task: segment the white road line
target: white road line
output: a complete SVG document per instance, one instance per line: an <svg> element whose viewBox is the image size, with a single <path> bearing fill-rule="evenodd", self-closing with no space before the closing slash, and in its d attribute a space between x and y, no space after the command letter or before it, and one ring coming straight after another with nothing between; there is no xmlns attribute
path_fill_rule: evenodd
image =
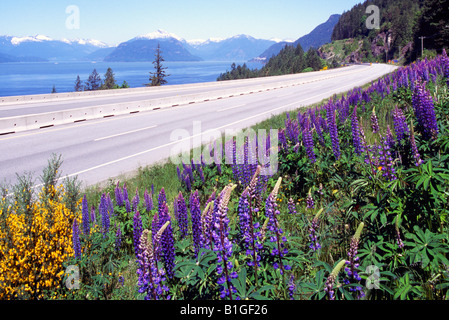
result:
<svg viewBox="0 0 449 320"><path fill-rule="evenodd" d="M104 140L116 137L125 135L142 131L150 129L157 127L157 125L153 125L155 126L152 126L135 130L130 131L122 133L109 136L101 138L96 139L94 140L95 142Z"/></svg>
<svg viewBox="0 0 449 320"><path fill-rule="evenodd" d="M247 104L243 104L241 105L235 106L222 109L216 111L218 112L222 112L236 108L239 108L244 106Z"/></svg>

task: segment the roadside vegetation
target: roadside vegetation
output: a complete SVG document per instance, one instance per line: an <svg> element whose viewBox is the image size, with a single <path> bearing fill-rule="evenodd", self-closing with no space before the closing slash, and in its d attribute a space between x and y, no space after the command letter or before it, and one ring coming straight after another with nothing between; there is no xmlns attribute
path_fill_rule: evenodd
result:
<svg viewBox="0 0 449 320"><path fill-rule="evenodd" d="M0 206L0 299L162 299L181 300L251 299L302 300L313 299L352 300L356 299L379 300L445 300L449 298L448 256L449 252L448 198L449 194L449 59L444 52L431 60L426 59L401 68L371 84L332 98L320 104L281 115L257 125L253 129L278 129L275 136L268 136L253 149L251 134L241 144L235 139L223 139L223 153L234 155L231 163L224 161L215 145L206 146L202 158L178 165L167 163L140 169L136 177L111 179L106 185L94 187L82 192L76 178L57 186L61 158L54 156L41 177L43 187L39 192L32 188L32 177L21 177L17 186L3 188ZM262 163L251 161L261 154L270 155L277 150L277 170L269 172L272 162Z"/></svg>

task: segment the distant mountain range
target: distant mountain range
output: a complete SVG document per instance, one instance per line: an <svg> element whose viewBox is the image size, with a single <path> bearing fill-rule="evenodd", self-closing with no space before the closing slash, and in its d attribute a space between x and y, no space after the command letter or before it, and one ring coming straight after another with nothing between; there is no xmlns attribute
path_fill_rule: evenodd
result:
<svg viewBox="0 0 449 320"><path fill-rule="evenodd" d="M248 35L238 35L225 39L191 40L186 40L174 34L161 30L133 38L114 47L97 40L87 40L83 39L73 40L55 40L43 35L22 37L6 36L0 36L0 62L66 61L96 61L119 62L150 62L154 60L155 50L159 43L165 61L230 61L234 62L251 61L264 61L279 53L285 45L295 45L299 42L305 51L312 46L317 48L330 41L333 28L341 15L332 15L326 22L320 25L307 35L300 38L294 42L284 41L273 39L257 39Z"/></svg>
<svg viewBox="0 0 449 320"><path fill-rule="evenodd" d="M323 45L327 43L331 42L331 38L334 27L338 22L340 18L341 14L335 14L331 15L327 21L319 25L308 34L300 38L293 42L285 42L285 41L274 44L267 49L260 55L253 59L253 61L262 61L260 62L268 61L271 57L276 55L287 45L291 45L296 47L299 43L305 52L310 49L309 48L313 47L317 49Z"/></svg>
<svg viewBox="0 0 449 320"><path fill-rule="evenodd" d="M61 40L54 40L43 35L32 36L24 37L0 36L0 62L18 62L41 61L74 61L85 60L88 55L100 49L109 47L105 43L95 40L86 40L84 39L70 40L65 39Z"/></svg>

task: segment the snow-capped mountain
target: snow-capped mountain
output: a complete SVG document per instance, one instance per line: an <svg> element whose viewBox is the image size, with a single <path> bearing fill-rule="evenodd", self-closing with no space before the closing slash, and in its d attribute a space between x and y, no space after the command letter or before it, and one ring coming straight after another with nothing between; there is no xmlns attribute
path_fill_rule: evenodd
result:
<svg viewBox="0 0 449 320"><path fill-rule="evenodd" d="M241 34L225 39L209 39L205 41L189 41L185 44L189 51L205 60L226 61L246 61L255 57L276 42L272 40L258 39L248 35Z"/></svg>
<svg viewBox="0 0 449 320"><path fill-rule="evenodd" d="M8 57L8 61L43 61L47 60L54 61L67 61L84 60L86 56L100 49L108 48L108 45L100 41L91 39L83 39L67 40L69 39L56 40L44 35L37 35L35 36L26 36L22 37L14 36L0 36L0 53L4 57Z"/></svg>
<svg viewBox="0 0 449 320"><path fill-rule="evenodd" d="M104 59L104 61L117 62L149 62L154 61L157 46L160 45L161 52L165 61L200 61L202 59L189 52L185 46L187 42L177 35L161 30L157 30L157 31L139 36L138 36L120 44L109 54Z"/></svg>

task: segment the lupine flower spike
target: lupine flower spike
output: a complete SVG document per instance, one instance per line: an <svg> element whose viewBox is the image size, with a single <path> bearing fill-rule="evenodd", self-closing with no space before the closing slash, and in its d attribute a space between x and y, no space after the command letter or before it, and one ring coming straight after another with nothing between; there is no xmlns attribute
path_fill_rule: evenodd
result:
<svg viewBox="0 0 449 320"><path fill-rule="evenodd" d="M346 284L353 283L360 281L361 279L357 272L357 268L359 267L357 252L361 234L364 226L364 222L361 222L358 227L354 235L351 240L350 247L348 254L348 259L345 264L346 264L345 270L348 277L345 281ZM350 287L349 291L359 291L360 293L359 297L363 297L364 294L360 285L355 287Z"/></svg>
<svg viewBox="0 0 449 320"><path fill-rule="evenodd" d="M319 242L318 241L317 233L319 226L319 217L323 210L324 209L320 209L318 213L316 214L311 223L311 225L309 229L310 232L309 237L311 242L309 246L312 251L315 251L321 248L321 246Z"/></svg>
<svg viewBox="0 0 449 320"><path fill-rule="evenodd" d="M336 266L331 273L327 279L324 290L328 293L329 297L329 300L335 300L334 284L337 279L338 275L342 268L346 263L346 260L342 259Z"/></svg>

